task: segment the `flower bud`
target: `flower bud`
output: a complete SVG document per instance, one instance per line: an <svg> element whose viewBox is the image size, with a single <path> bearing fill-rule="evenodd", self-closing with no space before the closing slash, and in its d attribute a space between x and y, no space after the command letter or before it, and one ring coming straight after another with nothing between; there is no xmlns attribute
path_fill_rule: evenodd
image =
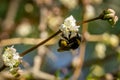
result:
<svg viewBox="0 0 120 80"><path fill-rule="evenodd" d="M103 13L107 14L111 14L111 13L115 15L115 11L112 9L108 9L103 11L105 12Z"/></svg>
<svg viewBox="0 0 120 80"><path fill-rule="evenodd" d="M106 9L108 10L104 10L102 14L101 13L100 18L103 20L107 20L111 25L115 25L118 20L118 17L116 15L114 10L112 9Z"/></svg>

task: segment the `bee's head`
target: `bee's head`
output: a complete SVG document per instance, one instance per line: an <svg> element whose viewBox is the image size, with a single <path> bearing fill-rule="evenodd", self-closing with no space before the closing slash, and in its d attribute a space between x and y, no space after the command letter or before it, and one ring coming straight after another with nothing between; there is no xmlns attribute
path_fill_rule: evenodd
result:
<svg viewBox="0 0 120 80"><path fill-rule="evenodd" d="M65 51L67 51L71 49L77 49L79 46L81 42L81 36L77 31L76 34L72 36L70 31L69 37L67 37L63 34L60 36L62 37L59 41L59 47L58 51L60 52Z"/></svg>

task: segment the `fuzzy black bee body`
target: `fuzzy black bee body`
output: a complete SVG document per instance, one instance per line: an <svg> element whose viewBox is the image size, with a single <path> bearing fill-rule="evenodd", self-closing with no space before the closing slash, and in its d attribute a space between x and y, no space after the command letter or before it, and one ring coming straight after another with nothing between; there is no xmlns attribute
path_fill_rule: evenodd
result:
<svg viewBox="0 0 120 80"><path fill-rule="evenodd" d="M71 49L73 50L78 48L81 42L81 37L77 32L76 36L73 37L72 38L70 33L69 37L70 38L68 38L63 35L62 34L63 39L60 39L59 42L59 47L61 47L57 50L60 52L65 51L67 51Z"/></svg>

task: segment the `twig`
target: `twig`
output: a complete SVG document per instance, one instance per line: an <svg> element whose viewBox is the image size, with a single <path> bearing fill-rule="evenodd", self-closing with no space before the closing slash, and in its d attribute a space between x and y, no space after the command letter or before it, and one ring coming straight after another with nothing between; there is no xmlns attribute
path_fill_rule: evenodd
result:
<svg viewBox="0 0 120 80"><path fill-rule="evenodd" d="M0 41L0 45L1 47L6 46L18 44L24 44L35 45L42 41L44 39L36 38L13 38L9 39L4 39ZM56 40L57 39L54 39L50 41L45 44L46 45L50 45L55 44Z"/></svg>
<svg viewBox="0 0 120 80"><path fill-rule="evenodd" d="M87 32L86 32L84 36L86 41L91 42L101 42L105 39L103 39L103 34L99 35L92 35Z"/></svg>
<svg viewBox="0 0 120 80"><path fill-rule="evenodd" d="M84 61L85 52L86 46L86 41L84 35L85 37L85 32L86 34L88 26L87 23L85 22L87 22L100 19L100 16L97 17L89 20L84 21L86 18L86 14L85 16L86 11L86 7L87 3L86 5L86 0L85 1L84 3L84 0L81 1L83 1L82 5L83 3L83 22L82 23L83 25L81 26L83 27L82 30L83 39L84 39L80 46L80 50L78 60L80 61L78 65L76 67L75 65L75 70L73 74L73 77L71 77L75 80L79 80L78 79L81 74L82 68ZM83 23L85 23L87 24L83 24Z"/></svg>
<svg viewBox="0 0 120 80"><path fill-rule="evenodd" d="M59 31L58 31L54 34L45 40L44 40L38 44L27 50L21 53L20 56L23 56L32 51L41 45L45 43L54 37L61 33L60 29Z"/></svg>
<svg viewBox="0 0 120 80"><path fill-rule="evenodd" d="M89 22L96 20L102 19L101 18L101 16L99 16L88 20L86 20L82 22L77 22L76 24L78 25L83 24Z"/></svg>

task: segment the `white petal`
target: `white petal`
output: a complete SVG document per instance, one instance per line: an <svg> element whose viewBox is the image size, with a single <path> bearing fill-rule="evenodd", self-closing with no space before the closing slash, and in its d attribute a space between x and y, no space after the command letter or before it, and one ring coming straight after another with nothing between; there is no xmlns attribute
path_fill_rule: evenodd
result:
<svg viewBox="0 0 120 80"><path fill-rule="evenodd" d="M70 31L71 32L76 32L80 29L77 29L81 26L76 26L76 21L72 15L71 16L65 19L64 24L61 25L59 29L63 32L64 36L65 34L67 38L68 36Z"/></svg>

